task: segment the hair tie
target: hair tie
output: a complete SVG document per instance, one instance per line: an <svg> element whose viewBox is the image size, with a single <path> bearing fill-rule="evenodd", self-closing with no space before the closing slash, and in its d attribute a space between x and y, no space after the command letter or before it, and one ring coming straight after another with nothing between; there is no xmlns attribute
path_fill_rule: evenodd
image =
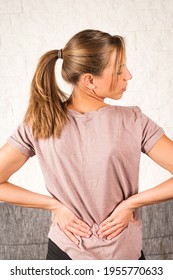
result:
<svg viewBox="0 0 173 280"><path fill-rule="evenodd" d="M59 50L58 51L58 59L62 59L63 58L62 55L62 49L61 49Z"/></svg>

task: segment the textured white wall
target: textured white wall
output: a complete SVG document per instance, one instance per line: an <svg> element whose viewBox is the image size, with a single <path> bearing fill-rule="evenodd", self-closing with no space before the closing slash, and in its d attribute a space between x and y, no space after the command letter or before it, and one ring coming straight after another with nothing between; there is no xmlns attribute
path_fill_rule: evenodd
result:
<svg viewBox="0 0 173 280"><path fill-rule="evenodd" d="M63 47L70 37L79 31L88 28L99 29L110 33L123 35L126 39L127 45L127 64L133 75L133 80L129 82L129 87L122 100L115 102L108 99L108 103L122 105L137 105L150 117L164 128L167 135L173 139L173 125L172 121L173 117L173 81L172 77L173 53L173 0L167 0L75 0L0 0L0 86L1 90L0 99L0 145L4 144L7 138L21 121L26 108L29 96L29 91L31 79L39 57L45 52L52 49L58 49ZM22 170L13 176L13 182L17 183L32 190L45 193L45 189L43 179L36 159L31 159L22 169ZM157 184L170 176L167 172L163 170L155 164L146 156L142 156L140 180L140 190L148 188ZM63 81L59 77L60 70L57 66L57 75L62 87L69 93L71 88L61 82Z"/></svg>

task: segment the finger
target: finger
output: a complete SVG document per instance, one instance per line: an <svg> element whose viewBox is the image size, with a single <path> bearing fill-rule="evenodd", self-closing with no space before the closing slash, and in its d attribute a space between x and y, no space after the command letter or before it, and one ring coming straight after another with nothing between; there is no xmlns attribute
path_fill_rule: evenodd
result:
<svg viewBox="0 0 173 280"><path fill-rule="evenodd" d="M99 226L99 228L101 228L105 226L109 223L112 222L112 217L108 217L107 219L102 222Z"/></svg>
<svg viewBox="0 0 173 280"><path fill-rule="evenodd" d="M100 234L106 231L114 226L115 226L115 221L109 222L108 220L107 223L103 226L100 228L99 227L99 231L96 233Z"/></svg>
<svg viewBox="0 0 173 280"><path fill-rule="evenodd" d="M80 241L69 231L65 229L64 232L69 239L77 245L79 245Z"/></svg>
<svg viewBox="0 0 173 280"><path fill-rule="evenodd" d="M90 226L89 225L78 218L73 222L75 222L79 225L87 229L90 229Z"/></svg>
<svg viewBox="0 0 173 280"><path fill-rule="evenodd" d="M100 233L99 236L101 238L107 237L118 230L119 228L126 227L126 225L118 224L114 225L116 226L112 226L112 227L108 229L103 232Z"/></svg>
<svg viewBox="0 0 173 280"><path fill-rule="evenodd" d="M99 238L103 238L108 236L112 233L117 229L117 225L108 229L104 229L106 230L100 233L97 234L99 234Z"/></svg>
<svg viewBox="0 0 173 280"><path fill-rule="evenodd" d="M71 226L78 230L79 230L85 233L91 234L91 229L89 228L83 227L83 225L75 223L76 222L72 222L69 226Z"/></svg>
<svg viewBox="0 0 173 280"><path fill-rule="evenodd" d="M91 233L81 231L80 229L75 228L71 226L67 226L66 229L70 231L72 233L79 236L89 238L91 235Z"/></svg>
<svg viewBox="0 0 173 280"><path fill-rule="evenodd" d="M83 232L90 234L92 233L91 228L85 223L80 220L80 221L79 223L79 219L78 221L74 221L69 225Z"/></svg>
<svg viewBox="0 0 173 280"><path fill-rule="evenodd" d="M135 223L136 221L134 217L134 216L133 214L130 220L132 223Z"/></svg>
<svg viewBox="0 0 173 280"><path fill-rule="evenodd" d="M121 227L119 228L115 231L113 231L115 232L107 236L107 239L110 240L114 238L120 234L126 227Z"/></svg>

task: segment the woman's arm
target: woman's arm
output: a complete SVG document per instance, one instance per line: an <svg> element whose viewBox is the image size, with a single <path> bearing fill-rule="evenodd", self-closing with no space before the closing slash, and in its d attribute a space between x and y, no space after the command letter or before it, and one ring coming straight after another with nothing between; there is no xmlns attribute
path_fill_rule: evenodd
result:
<svg viewBox="0 0 173 280"><path fill-rule="evenodd" d="M53 198L48 196L35 193L15 185L8 182L10 176L20 169L25 163L28 159L25 155L21 154L17 149L8 144L5 144L0 150L0 200L5 202L22 206L27 207L38 208L43 209L52 210L59 205L61 204Z"/></svg>
<svg viewBox="0 0 173 280"><path fill-rule="evenodd" d="M85 237L89 237L91 233L89 226L73 214L71 210L66 207L55 198L49 196L36 193L25 189L15 185L8 182L10 176L20 169L25 163L28 159L25 155L21 154L17 149L6 143L0 150L0 200L8 203L26 207L43 209L52 211L53 215L53 224L58 223L60 227L69 238L78 245L78 240L74 234Z"/></svg>
<svg viewBox="0 0 173 280"><path fill-rule="evenodd" d="M173 177L155 187L145 191L141 192L130 197L126 200L119 204L112 213L106 220L101 223L98 233L100 238L106 237L109 239L111 239L118 235L128 224L130 220L133 221L133 211L137 208L144 206L158 203L173 199ZM169 139L165 134L160 139L153 147L148 154L149 157L162 167L168 171L173 174L173 141Z"/></svg>
<svg viewBox="0 0 173 280"><path fill-rule="evenodd" d="M173 199L173 178L172 178L168 180L151 189L142 192L133 196L132 196L126 200L128 204L130 209L135 209L139 207L157 203L172 199ZM169 139L165 134L154 146L148 154L149 157L158 164L162 167L167 170L172 174L173 174L173 141Z"/></svg>

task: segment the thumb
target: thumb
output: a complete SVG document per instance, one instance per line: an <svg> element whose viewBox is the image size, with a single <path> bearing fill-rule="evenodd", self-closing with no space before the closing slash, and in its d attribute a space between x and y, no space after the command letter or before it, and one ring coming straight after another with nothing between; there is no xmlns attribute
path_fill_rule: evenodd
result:
<svg viewBox="0 0 173 280"><path fill-rule="evenodd" d="M134 212L133 212L130 220L132 223L136 222L135 218L134 217Z"/></svg>

